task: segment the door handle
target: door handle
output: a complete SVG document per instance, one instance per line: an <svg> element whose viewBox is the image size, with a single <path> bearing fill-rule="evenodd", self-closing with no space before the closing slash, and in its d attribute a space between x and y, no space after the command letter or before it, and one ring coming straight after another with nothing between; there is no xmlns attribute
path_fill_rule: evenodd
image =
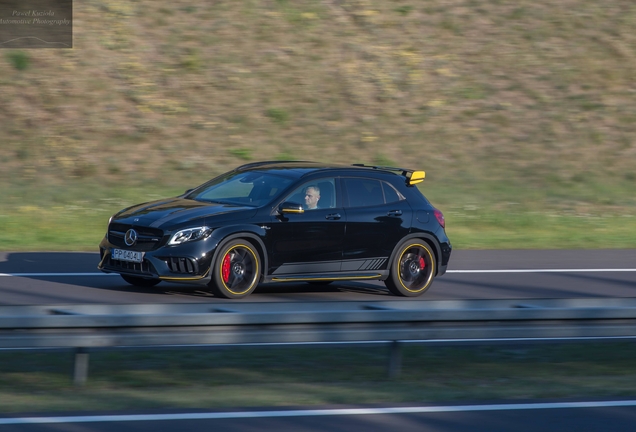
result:
<svg viewBox="0 0 636 432"><path fill-rule="evenodd" d="M339 220L341 217L342 216L338 213L334 213L326 216L326 219L329 220Z"/></svg>
<svg viewBox="0 0 636 432"><path fill-rule="evenodd" d="M388 216L402 216L402 211L400 210L392 210L387 213Z"/></svg>

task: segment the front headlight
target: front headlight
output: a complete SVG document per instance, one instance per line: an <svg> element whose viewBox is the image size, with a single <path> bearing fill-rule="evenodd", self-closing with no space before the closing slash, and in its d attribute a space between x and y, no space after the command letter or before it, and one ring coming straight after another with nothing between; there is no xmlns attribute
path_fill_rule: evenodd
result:
<svg viewBox="0 0 636 432"><path fill-rule="evenodd" d="M167 245L176 245L181 244L186 242L199 240L207 238L211 233L213 229L205 226L201 226L203 227L199 227L184 229L177 232L172 235Z"/></svg>

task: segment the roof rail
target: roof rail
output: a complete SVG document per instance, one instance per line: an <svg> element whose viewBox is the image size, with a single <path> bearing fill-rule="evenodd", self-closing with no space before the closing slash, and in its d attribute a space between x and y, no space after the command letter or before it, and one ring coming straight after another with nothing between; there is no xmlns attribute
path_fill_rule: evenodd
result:
<svg viewBox="0 0 636 432"><path fill-rule="evenodd" d="M394 167L383 166L379 166L360 164L352 164L352 166L383 170L398 172L401 172L402 176L406 177L406 182L408 186L412 186L423 181L425 177L425 172L420 170L416 170Z"/></svg>
<svg viewBox="0 0 636 432"><path fill-rule="evenodd" d="M238 171L257 167L277 164L296 163L302 162L305 163L312 163L309 161L258 161L260 162L255 162L242 165L234 169Z"/></svg>

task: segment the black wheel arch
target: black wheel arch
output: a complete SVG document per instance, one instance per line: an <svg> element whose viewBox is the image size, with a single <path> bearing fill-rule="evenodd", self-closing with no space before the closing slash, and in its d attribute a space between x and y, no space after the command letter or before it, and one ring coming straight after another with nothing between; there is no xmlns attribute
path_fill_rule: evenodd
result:
<svg viewBox="0 0 636 432"><path fill-rule="evenodd" d="M217 261L218 256L223 246L229 242L239 239L245 239L254 245L256 248L262 263L262 269L259 281L261 281L267 276L268 262L268 257L266 251L267 250L263 241L258 234L251 231L240 231L234 232L228 234L219 240L213 254L211 262L212 267Z"/></svg>

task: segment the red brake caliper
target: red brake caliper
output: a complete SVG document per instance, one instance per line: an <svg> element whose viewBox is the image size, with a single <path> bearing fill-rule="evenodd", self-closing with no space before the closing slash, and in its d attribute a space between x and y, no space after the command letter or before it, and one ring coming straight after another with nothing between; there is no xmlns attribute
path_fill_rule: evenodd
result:
<svg viewBox="0 0 636 432"><path fill-rule="evenodd" d="M425 261L423 257L420 257L419 260L420 270L424 269L426 266L426 265Z"/></svg>
<svg viewBox="0 0 636 432"><path fill-rule="evenodd" d="M230 271L230 264L231 258L230 260L230 255L228 252L223 259L221 271L221 275L224 282L226 283L229 281Z"/></svg>

